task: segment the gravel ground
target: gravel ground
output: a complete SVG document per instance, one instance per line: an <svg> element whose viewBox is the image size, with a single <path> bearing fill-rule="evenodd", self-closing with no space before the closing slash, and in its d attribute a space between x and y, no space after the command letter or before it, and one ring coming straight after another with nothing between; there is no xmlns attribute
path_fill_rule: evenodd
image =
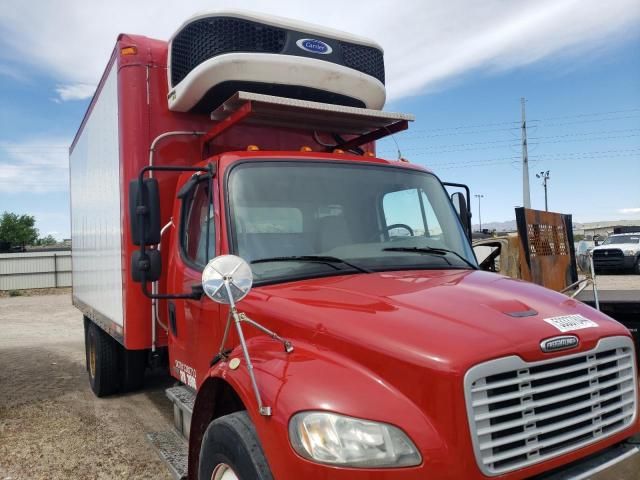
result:
<svg viewBox="0 0 640 480"><path fill-rule="evenodd" d="M149 478L170 479L168 471L146 440L145 433L172 428L170 405L164 397L164 389L170 381L163 377L151 377L145 392L104 399L97 399L90 390L84 364L82 316L71 304L69 295L0 297L0 418L0 479L110 479L114 478L143 479Z"/></svg>
<svg viewBox="0 0 640 480"><path fill-rule="evenodd" d="M0 480L41 479L171 479L168 471L146 440L145 433L172 428L171 407L164 395L164 389L172 380L162 376L150 376L145 392L104 399L97 399L90 390L84 364L83 332L81 315L71 304L68 294L0 298L0 432ZM591 480L640 480L640 454L634 459L621 464L605 473L595 476Z"/></svg>

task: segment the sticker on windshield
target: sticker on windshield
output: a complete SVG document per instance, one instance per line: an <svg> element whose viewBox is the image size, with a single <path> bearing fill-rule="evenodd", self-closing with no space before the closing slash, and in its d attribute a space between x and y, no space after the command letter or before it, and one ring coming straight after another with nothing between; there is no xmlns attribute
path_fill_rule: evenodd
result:
<svg viewBox="0 0 640 480"><path fill-rule="evenodd" d="M572 315L569 315L547 318L543 320L556 328L561 332L566 332L589 328L596 328L600 326L591 320L588 319L579 314Z"/></svg>

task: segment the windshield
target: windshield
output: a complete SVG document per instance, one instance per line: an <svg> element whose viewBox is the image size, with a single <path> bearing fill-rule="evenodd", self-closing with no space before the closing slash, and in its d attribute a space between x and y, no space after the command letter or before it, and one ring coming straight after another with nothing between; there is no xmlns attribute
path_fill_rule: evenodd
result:
<svg viewBox="0 0 640 480"><path fill-rule="evenodd" d="M618 244L636 244L640 243L640 235L636 234L632 235L627 235L611 236L606 239L603 243L603 245Z"/></svg>
<svg viewBox="0 0 640 480"><path fill-rule="evenodd" d="M364 271L423 269L470 268L477 264L449 198L438 179L433 174L394 167L317 162L261 161L241 164L231 170L228 181L233 246L237 254L251 262L256 281L270 281Z"/></svg>

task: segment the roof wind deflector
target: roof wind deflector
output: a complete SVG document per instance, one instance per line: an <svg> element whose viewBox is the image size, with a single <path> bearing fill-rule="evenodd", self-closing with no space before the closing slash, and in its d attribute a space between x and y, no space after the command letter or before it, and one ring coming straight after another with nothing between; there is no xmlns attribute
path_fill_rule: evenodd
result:
<svg viewBox="0 0 640 480"><path fill-rule="evenodd" d="M337 105L245 92L238 92L211 113L211 119L218 123L204 136L204 143L208 142L225 131L239 124L264 126L333 133L355 136L344 144L329 148L353 148L408 128L408 123L416 118L413 115Z"/></svg>

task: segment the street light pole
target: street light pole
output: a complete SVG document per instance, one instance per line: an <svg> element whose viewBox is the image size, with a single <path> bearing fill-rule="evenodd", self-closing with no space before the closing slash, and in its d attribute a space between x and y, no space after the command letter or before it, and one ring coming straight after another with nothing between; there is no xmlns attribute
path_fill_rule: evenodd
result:
<svg viewBox="0 0 640 480"><path fill-rule="evenodd" d="M482 231L481 210L481 198L484 198L484 195L478 194L473 195L477 198L478 198L478 209L479 225L479 229L481 233Z"/></svg>
<svg viewBox="0 0 640 480"><path fill-rule="evenodd" d="M536 175L537 178L541 178L543 179L543 183L545 196L545 211L548 211L548 203L547 188L547 184L550 177L550 172L549 170L545 171L547 172L543 171Z"/></svg>

